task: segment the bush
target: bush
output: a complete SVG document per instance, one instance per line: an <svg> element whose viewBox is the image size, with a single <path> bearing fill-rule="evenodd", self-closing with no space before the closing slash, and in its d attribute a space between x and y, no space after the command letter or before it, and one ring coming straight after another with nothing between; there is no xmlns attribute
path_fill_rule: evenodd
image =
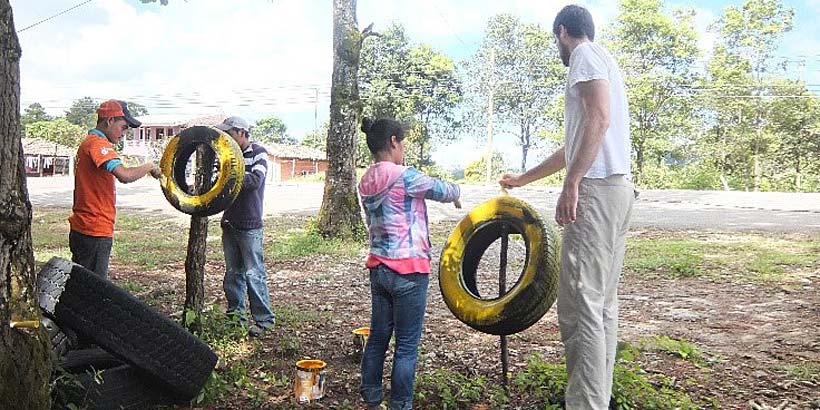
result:
<svg viewBox="0 0 820 410"><path fill-rule="evenodd" d="M704 190L722 190L722 185L720 178L720 172L707 165L691 164L670 166L666 165L648 164L644 165L643 172L638 179L640 187L647 189L681 189Z"/></svg>
<svg viewBox="0 0 820 410"><path fill-rule="evenodd" d="M480 182L486 180L486 154L479 159L471 162L466 167L464 171L464 179L469 182ZM498 178L504 173L508 172L509 168L506 163L502 154L497 151L493 151L491 177Z"/></svg>

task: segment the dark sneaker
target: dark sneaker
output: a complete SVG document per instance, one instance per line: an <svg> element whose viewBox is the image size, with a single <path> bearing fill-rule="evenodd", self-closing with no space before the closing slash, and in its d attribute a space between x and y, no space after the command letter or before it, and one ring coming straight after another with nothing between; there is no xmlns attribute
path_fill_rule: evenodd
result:
<svg viewBox="0 0 820 410"><path fill-rule="evenodd" d="M251 337L259 338L260 337L265 333L267 329L260 326L256 324L255 324L250 327L248 331L248 335Z"/></svg>

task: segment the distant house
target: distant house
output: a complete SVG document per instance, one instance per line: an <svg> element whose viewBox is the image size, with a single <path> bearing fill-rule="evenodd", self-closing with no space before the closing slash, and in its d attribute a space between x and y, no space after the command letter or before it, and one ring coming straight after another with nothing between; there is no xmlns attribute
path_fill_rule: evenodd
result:
<svg viewBox="0 0 820 410"><path fill-rule="evenodd" d="M74 161L76 153L76 149L39 138L28 137L22 139L26 176L40 176L69 175L73 173Z"/></svg>
<svg viewBox="0 0 820 410"><path fill-rule="evenodd" d="M317 149L300 145L290 145L282 144L269 143L263 144L268 151L269 161L269 166L268 177L270 182L277 182L286 181L298 176L305 176L325 172L328 167L328 163L325 153Z"/></svg>
<svg viewBox="0 0 820 410"><path fill-rule="evenodd" d="M162 154L154 151L163 147L171 137L178 135L185 128L202 125L209 126L221 123L225 118L225 114L211 114L213 115L195 116L163 115L148 115L136 118L143 123L141 127L132 130L130 135L123 138L123 155L149 157L153 157Z"/></svg>

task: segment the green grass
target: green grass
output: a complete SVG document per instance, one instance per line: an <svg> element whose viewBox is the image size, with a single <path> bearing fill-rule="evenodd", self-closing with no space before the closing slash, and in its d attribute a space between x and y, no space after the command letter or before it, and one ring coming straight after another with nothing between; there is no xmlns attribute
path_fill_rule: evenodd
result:
<svg viewBox="0 0 820 410"><path fill-rule="evenodd" d="M69 215L70 210L64 209L58 209L51 211L35 211L32 220L32 242L34 250L36 263L41 264L47 262L50 258L55 256L63 258L70 259L71 255L68 243L68 235L69 231L67 219Z"/></svg>
<svg viewBox="0 0 820 410"><path fill-rule="evenodd" d="M625 270L644 275L649 274L656 274L661 276L675 278L700 276L702 272L702 265L704 261L704 248L702 244L693 240L657 239L646 240L642 239L634 239L629 241L625 263Z"/></svg>
<svg viewBox="0 0 820 410"><path fill-rule="evenodd" d="M213 305L204 311L201 317L201 328L195 334L211 347L221 360L200 394L195 403L210 403L234 397L237 389L254 404L259 405L265 402L271 388L290 390L291 383L291 373L293 358L303 354L301 342L296 332L301 325L327 322L326 313L299 309L288 306L275 306L274 311L277 318L276 328L267 337L278 339L273 353L257 339L247 337L247 329L240 325L237 319L229 318L219 306Z"/></svg>
<svg viewBox="0 0 820 410"><path fill-rule="evenodd" d="M816 363L806 362L807 363L785 365L781 367L781 370L786 372L789 376L797 379L816 382L820 382L820 363Z"/></svg>
<svg viewBox="0 0 820 410"><path fill-rule="evenodd" d="M629 239L625 265L626 272L640 276L673 278L700 277L734 279L756 282L789 282L816 271L820 266L820 240L799 237L777 238L754 235L711 235L704 239L694 239L678 237L658 238L633 238Z"/></svg>
<svg viewBox="0 0 820 410"><path fill-rule="evenodd" d="M318 255L325 255L346 258L352 258L357 256L362 250L365 245L361 242L337 239L326 239L317 233L313 232L308 229L297 228L293 228L281 236L274 239L272 243L269 241L264 253L275 260L288 260L304 258L309 256Z"/></svg>
<svg viewBox="0 0 820 410"><path fill-rule="evenodd" d="M697 345L684 339L674 339L667 336L655 336L655 337L644 339L638 343L640 351L659 351L667 353L698 365L707 365L705 355Z"/></svg>
<svg viewBox="0 0 820 410"><path fill-rule="evenodd" d="M419 374L414 396L414 405L419 408L435 408L445 410L467 409L472 408L472 404L484 401L490 402L493 409L503 409L507 401L507 397L499 386L494 385L482 376L465 375L461 373L446 369L437 369L429 373Z"/></svg>
<svg viewBox="0 0 820 410"><path fill-rule="evenodd" d="M187 251L189 225L180 223L165 216L147 214L131 211L121 211L117 216L112 252L112 263L126 265L133 269L154 270L173 265L180 265L184 263ZM342 258L356 258L365 247L364 242L334 239L325 239L311 229L309 221L303 219L283 220L279 219L265 220L265 256L270 260L278 261L304 258L316 255L324 255ZM70 209L38 209L35 215L32 226L33 243L37 262L44 263L53 256L70 259L71 255L68 245L69 227L67 221ZM208 232L207 260L222 260L221 231L218 218L210 218Z"/></svg>
<svg viewBox="0 0 820 410"><path fill-rule="evenodd" d="M640 351L627 344L619 352L614 372L613 387L613 398L618 410L647 409L692 410L706 408L704 403L697 403L690 398L687 393L680 389L674 380L662 374L650 374L642 369L637 360L640 356ZM517 375L514 381L515 388L527 394L537 408L552 409L563 409L564 394L567 384L565 365L548 362L536 354L529 358L526 369Z"/></svg>
<svg viewBox="0 0 820 410"><path fill-rule="evenodd" d="M116 284L119 285L118 286L129 293L134 294L141 293L147 289L141 284L137 282L130 280L125 280Z"/></svg>

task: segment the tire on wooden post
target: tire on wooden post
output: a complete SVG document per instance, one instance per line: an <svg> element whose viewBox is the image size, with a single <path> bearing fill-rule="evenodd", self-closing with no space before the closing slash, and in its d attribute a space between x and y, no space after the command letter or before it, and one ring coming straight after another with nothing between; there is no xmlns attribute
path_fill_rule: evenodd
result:
<svg viewBox="0 0 820 410"><path fill-rule="evenodd" d="M241 188L245 172L244 158L241 148L231 136L213 127L195 126L184 130L168 142L159 165L163 175L161 185L163 193L171 205L181 212L195 216L211 216L226 209L237 197ZM203 143L215 153L218 175L216 180L206 192L194 195L186 181L186 169L189 159Z"/></svg>
<svg viewBox="0 0 820 410"><path fill-rule="evenodd" d="M556 300L557 294L560 253L560 244L553 228L542 220L537 211L524 201L508 196L501 196L480 204L465 216L450 235L443 249L440 261L439 282L443 298L450 311L461 321L471 327L482 332L497 335L508 335L523 331L535 323L546 313ZM503 234L521 234L526 246L526 258L525 265L515 285L502 295L492 299L482 298L478 291L476 276L478 265L486 249Z"/></svg>

